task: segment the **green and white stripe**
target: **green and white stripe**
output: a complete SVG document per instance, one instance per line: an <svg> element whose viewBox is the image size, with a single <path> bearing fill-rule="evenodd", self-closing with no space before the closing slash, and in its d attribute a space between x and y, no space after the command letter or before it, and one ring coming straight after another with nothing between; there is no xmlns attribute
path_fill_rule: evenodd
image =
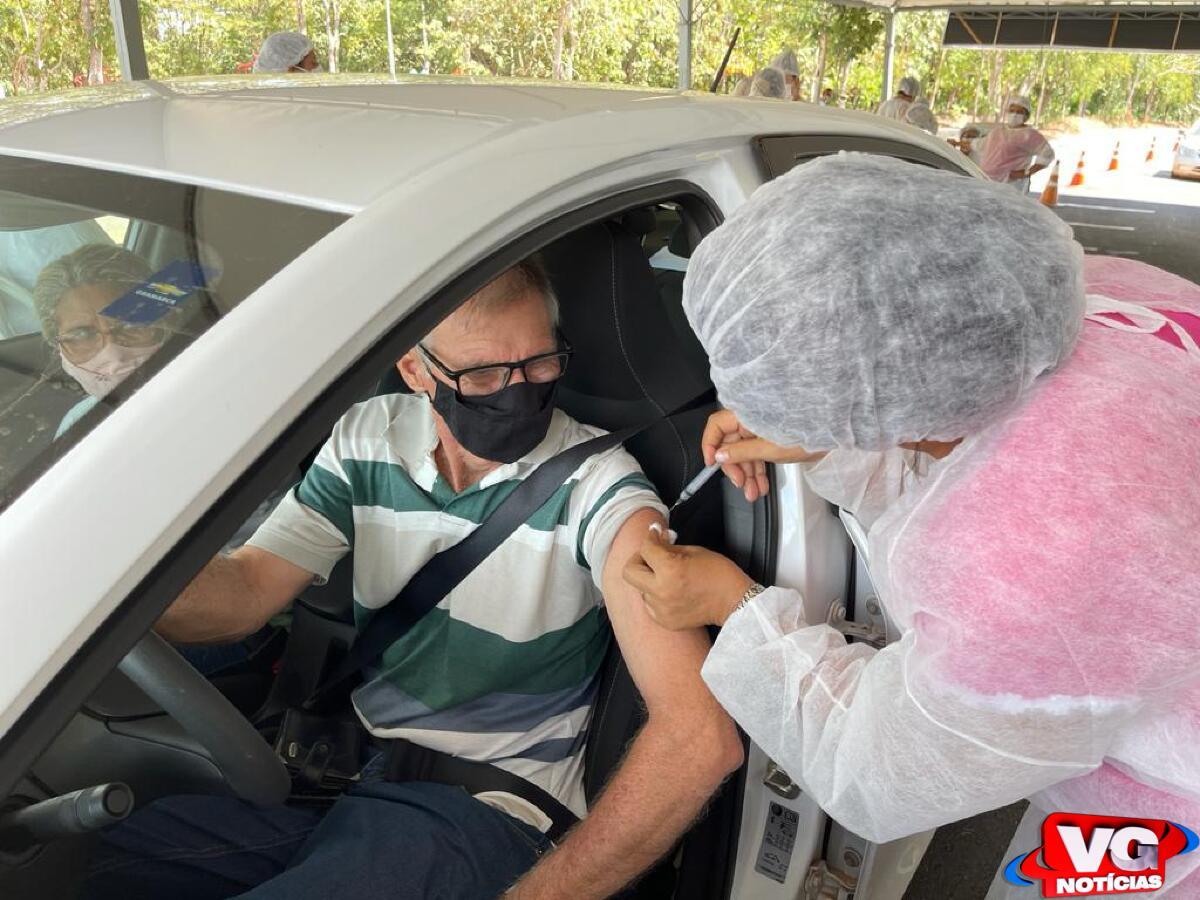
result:
<svg viewBox="0 0 1200 900"><path fill-rule="evenodd" d="M612 636L599 587L610 545L624 520L640 507L664 510L633 458L619 448L590 459L499 548L385 654L375 675L355 693L354 703L366 727L383 737L404 737L430 748L502 766L542 786L579 814L583 814L582 756L598 672ZM437 471L431 455L438 441L428 403L422 396L392 395L359 403L344 416L304 479L249 542L325 578L344 553L353 548L355 618L360 627L374 611L389 603L413 574L435 553L458 542L482 522L536 466L562 450L601 433L556 411L546 439L524 459L493 471L478 484L456 495Z"/></svg>

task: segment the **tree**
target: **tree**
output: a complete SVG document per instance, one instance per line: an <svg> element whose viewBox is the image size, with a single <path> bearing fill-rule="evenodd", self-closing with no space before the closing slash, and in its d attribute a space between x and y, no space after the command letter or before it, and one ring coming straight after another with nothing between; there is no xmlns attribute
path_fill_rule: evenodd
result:
<svg viewBox="0 0 1200 900"><path fill-rule="evenodd" d="M435 0L139 0L151 76L228 74L247 69L263 39L273 31L296 29L309 34L330 71L390 72L387 7L390 3L395 71L458 73L616 83L669 88L676 82L677 0ZM1190 55L1004 49L979 51L942 46L946 13L905 13L897 19L897 73L918 76L941 117L993 117L1009 92L1034 96L1040 123L1084 113L1113 120L1156 119L1189 124L1199 114L1200 64ZM870 9L845 7L816 0L694 0L694 88L706 89L736 28L743 30L727 71L749 76L785 48L795 49L809 98L815 98L827 81L834 81L840 101L849 106L873 106L880 98L883 15ZM0 89L9 94L62 89L117 77L105 64L117 58L107 0L0 0Z"/></svg>

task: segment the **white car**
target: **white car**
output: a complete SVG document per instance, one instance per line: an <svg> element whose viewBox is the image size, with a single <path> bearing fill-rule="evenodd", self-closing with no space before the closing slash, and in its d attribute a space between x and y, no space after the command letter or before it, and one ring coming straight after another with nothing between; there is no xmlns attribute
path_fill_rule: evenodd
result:
<svg viewBox="0 0 1200 900"><path fill-rule="evenodd" d="M472 291L514 262L540 249L552 276L576 356L560 390L561 405L578 418L610 429L643 421L711 390L705 357L680 310L681 279L695 244L765 181L809 159L841 150L863 150L976 176L979 172L944 142L875 116L812 106L675 93L522 83L303 77L142 82L0 104L0 790L0 897L75 897L88 834L138 804L172 793L229 792L263 802L281 801L290 787L280 760L248 720L287 678L315 684L327 654L350 638L348 589L337 578L297 600L281 676L263 668L215 689L148 629L181 589L271 495L292 482L349 404L392 385L393 362ZM798 898L804 885L871 898L898 897L929 836L876 848L835 825L753 746L743 769L640 896ZM711 482L675 524L683 539L723 549L759 579L802 589L811 621L827 621L879 646L893 635L837 517L786 468L778 468L770 497L751 506L721 481ZM153 271L137 294L152 307L189 295L198 312L139 369L98 404L87 403L41 332L31 287L42 266L88 241L122 245ZM698 470L703 408L635 439L630 448L668 501ZM594 723L587 756L588 796L594 796L638 722L635 692L614 657L606 667L604 712ZM111 786L41 817L36 840L12 826L14 809L101 784Z"/></svg>
<svg viewBox="0 0 1200 900"><path fill-rule="evenodd" d="M1173 159L1171 173L1174 178L1193 178L1200 179L1200 120L1198 120L1187 133L1181 133L1179 143Z"/></svg>

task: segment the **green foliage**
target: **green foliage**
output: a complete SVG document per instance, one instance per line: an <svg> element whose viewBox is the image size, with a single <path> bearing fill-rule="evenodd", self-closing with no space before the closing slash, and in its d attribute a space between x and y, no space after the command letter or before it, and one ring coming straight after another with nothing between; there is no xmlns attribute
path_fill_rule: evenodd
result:
<svg viewBox="0 0 1200 900"><path fill-rule="evenodd" d="M390 0L397 73L424 72L608 82L659 87L675 86L678 31L675 0ZM897 18L896 75L918 76L940 117L993 117L1009 92L1029 93L1045 122L1081 113L1115 120L1147 118L1188 123L1200 113L1200 62L1195 55L1020 50L976 51L940 47L946 13L904 13ZM278 29L304 30L312 38L324 65L339 72L387 72L386 0L140 0L149 69L154 77L230 73L247 69L264 37ZM831 86L843 105L869 108L880 101L884 19L880 12L814 0L693 0L693 88L706 89L736 28L742 28L725 87L765 66L784 47L797 51L805 94ZM10 0L0 4L0 85L7 95L52 90L119 77L107 0Z"/></svg>
<svg viewBox="0 0 1200 900"><path fill-rule="evenodd" d="M117 76L118 67L113 33L106 0L17 0L0 5L0 87L7 93L25 93L50 90L93 83Z"/></svg>

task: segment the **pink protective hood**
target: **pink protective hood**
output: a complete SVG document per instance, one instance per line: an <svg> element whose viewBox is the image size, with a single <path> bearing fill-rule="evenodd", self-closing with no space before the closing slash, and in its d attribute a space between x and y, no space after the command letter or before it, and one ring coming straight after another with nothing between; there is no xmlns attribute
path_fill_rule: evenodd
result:
<svg viewBox="0 0 1200 900"><path fill-rule="evenodd" d="M1051 374L1017 413L953 455L916 505L904 504L878 524L888 539L888 603L898 620L909 620L937 658L937 668L956 684L983 695L1008 695L1014 698L1141 695L1189 672L1200 674L1200 362L1183 351L1173 333L1133 334L1087 322L1074 355L1058 372ZM1139 262L1094 257L1086 265L1088 290L1158 309L1200 331L1200 287Z"/></svg>
<svg viewBox="0 0 1200 900"><path fill-rule="evenodd" d="M1065 762L1102 767L1050 791L1052 803L1118 804L1134 809L1140 787L1162 789L1200 817L1200 359L1166 326L1154 334L1122 331L1088 321L1072 358L1044 381L1018 411L983 434L970 438L929 475L929 483L886 513L871 531L871 568L889 611L901 627L917 632L906 675L910 689L946 727L1016 754L1032 734L1043 736L1043 757L1054 757L1057 733L1088 749ZM1085 263L1086 292L1153 309L1176 322L1200 343L1200 287L1142 262L1091 256ZM994 714L1002 709L1014 725L1011 734L995 735Z"/></svg>

